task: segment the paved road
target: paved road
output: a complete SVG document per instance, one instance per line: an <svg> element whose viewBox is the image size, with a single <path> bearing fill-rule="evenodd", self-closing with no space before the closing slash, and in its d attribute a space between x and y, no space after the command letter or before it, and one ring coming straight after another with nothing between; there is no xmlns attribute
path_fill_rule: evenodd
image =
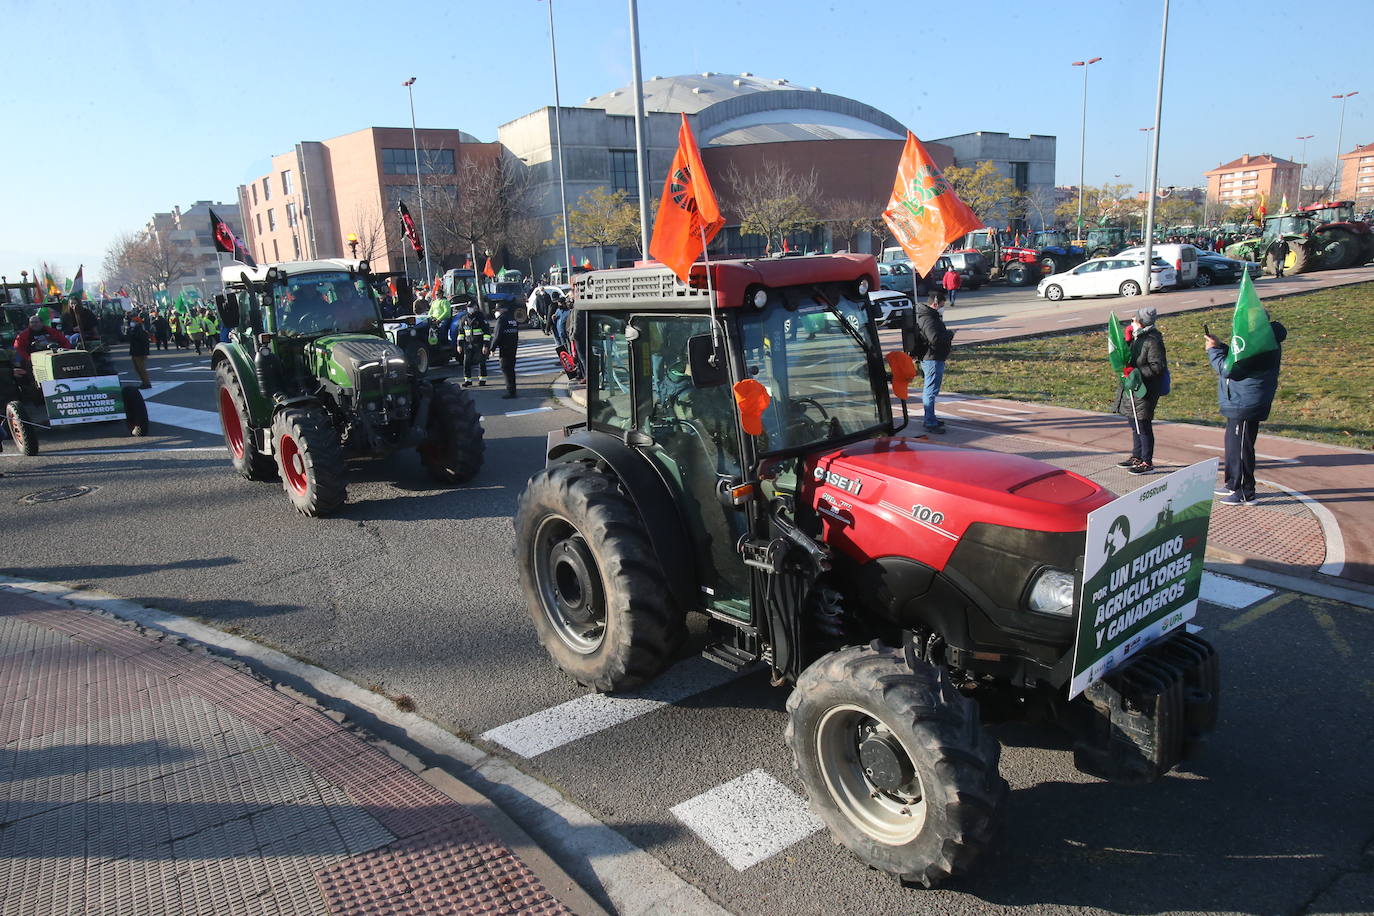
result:
<svg viewBox="0 0 1374 916"><path fill-rule="evenodd" d="M4 461L0 498L7 507L7 575L61 581L108 591L242 633L396 696L408 695L425 716L485 745L549 782L737 912L955 913L1021 905L1038 912L1357 911L1373 900L1367 846L1374 829L1374 795L1367 765L1374 747L1374 684L1361 661L1374 651L1374 613L1347 605L1216 581L1199 619L1224 654L1223 722L1210 749L1195 765L1153 787L1121 790L1078 775L1059 736L1014 725L995 726L1013 793L1005 840L979 874L932 893L904 890L836 848L806 812L782 739L785 695L756 673L736 678L691 656L702 640L699 628L681 663L636 702L595 699L554 670L534 638L511 569L511 513L524 482L541 464L545 432L578 417L541 397L504 402L499 387L475 390L487 432L487 465L472 486L451 488L432 485L411 454L357 467L350 479L350 501L340 518L310 521L291 512L277 484L244 482L230 473L216 435L160 425L139 445L173 451L119 452L132 441L90 429L57 439L38 458ZM153 399L172 408L210 412L209 373L183 356L156 356L155 378L183 382ZM80 498L29 505L21 497L64 483L96 487Z"/></svg>

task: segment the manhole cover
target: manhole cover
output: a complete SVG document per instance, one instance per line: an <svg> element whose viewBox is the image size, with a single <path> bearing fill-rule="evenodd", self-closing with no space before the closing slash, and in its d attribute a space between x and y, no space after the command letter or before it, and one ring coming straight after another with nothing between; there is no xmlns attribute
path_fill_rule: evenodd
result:
<svg viewBox="0 0 1374 916"><path fill-rule="evenodd" d="M94 491L97 487L81 485L68 485L42 491L22 497L19 501L23 503L41 503L52 502L70 499L86 495Z"/></svg>

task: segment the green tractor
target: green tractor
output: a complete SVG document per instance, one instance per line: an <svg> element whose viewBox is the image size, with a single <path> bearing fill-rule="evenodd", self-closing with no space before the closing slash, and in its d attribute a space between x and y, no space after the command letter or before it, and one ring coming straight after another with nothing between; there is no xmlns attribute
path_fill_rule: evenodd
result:
<svg viewBox="0 0 1374 916"><path fill-rule="evenodd" d="M1090 229L1086 232L1087 237L1082 244L1088 258L1094 258L1112 256L1127 248L1126 229L1122 227L1099 227Z"/></svg>
<svg viewBox="0 0 1374 916"><path fill-rule="evenodd" d="M432 384L418 375L401 350L383 336L382 317L374 298L368 294L369 266L367 261L324 259L245 270L237 265L224 271L225 292L215 298L221 321L230 331L228 342L216 345L212 358L218 385L217 401L232 467L247 480L268 480L279 475L287 496L298 511L313 518L336 511L346 500L345 461L355 458L382 458L402 449L415 448L431 477L442 484L466 483L481 469L484 453L483 431L475 405L467 392L452 380Z"/></svg>
<svg viewBox="0 0 1374 916"><path fill-rule="evenodd" d="M1279 214L1266 218L1262 234L1233 244L1224 250L1227 257L1260 262L1268 273L1274 273L1274 258L1270 250L1279 237L1288 242L1288 250L1283 270L1289 275L1318 270L1331 270L1360 265L1374 258L1374 241L1368 224L1353 219L1353 202L1344 201L1312 204L1299 211Z"/></svg>

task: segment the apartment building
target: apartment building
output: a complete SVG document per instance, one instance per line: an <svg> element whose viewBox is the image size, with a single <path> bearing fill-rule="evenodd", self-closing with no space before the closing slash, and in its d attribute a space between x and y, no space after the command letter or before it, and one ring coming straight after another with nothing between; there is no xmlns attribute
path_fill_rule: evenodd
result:
<svg viewBox="0 0 1374 916"><path fill-rule="evenodd" d="M1207 183L1207 199L1218 202L1223 208L1234 205L1253 206L1263 199L1271 212L1276 211L1285 196L1293 207L1297 205L1302 165L1267 153L1255 156L1247 154L1204 173Z"/></svg>

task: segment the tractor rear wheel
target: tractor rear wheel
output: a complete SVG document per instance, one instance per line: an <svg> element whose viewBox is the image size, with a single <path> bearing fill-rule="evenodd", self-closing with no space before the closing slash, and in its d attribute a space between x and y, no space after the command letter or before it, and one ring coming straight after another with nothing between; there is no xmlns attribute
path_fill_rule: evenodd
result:
<svg viewBox="0 0 1374 916"><path fill-rule="evenodd" d="M1039 274L1039 266L1038 262L1034 265L1023 262L1017 262L1007 266L1005 273L1007 281L1011 286L1025 286L1037 281Z"/></svg>
<svg viewBox="0 0 1374 916"><path fill-rule="evenodd" d="M522 588L538 637L557 665L581 684L605 693L626 689L652 679L672 661L673 655L685 633L685 620L664 588L665 574L646 536L642 520L617 480L583 463L557 463L533 475L520 499L514 520L516 564Z"/></svg>
<svg viewBox="0 0 1374 916"><path fill-rule="evenodd" d="M1289 253L1285 261L1284 269L1285 275L1294 275L1307 272L1315 268L1311 250L1306 243L1295 241L1289 243ZM1275 274L1275 258L1271 253L1264 256L1264 272L1271 275Z"/></svg>
<svg viewBox="0 0 1374 916"><path fill-rule="evenodd" d="M274 419L272 429L278 466L285 492L297 510L306 516L317 517L330 514L346 501L345 464L343 451L327 414L319 408L296 408L280 411Z"/></svg>
<svg viewBox="0 0 1374 916"><path fill-rule="evenodd" d="M122 392L127 429L129 435L133 437L146 437L149 432L149 418L147 406L140 389L136 386L130 385L123 385Z"/></svg>
<svg viewBox="0 0 1374 916"><path fill-rule="evenodd" d="M1062 264L1065 262L1055 255L1046 254L1041 257L1039 262L1042 268L1044 275L1048 276L1062 272Z"/></svg>
<svg viewBox="0 0 1374 916"><path fill-rule="evenodd" d="M227 449L230 455L232 468L241 476L250 481L264 481L277 477L276 464L272 457L258 452L250 437L249 415L244 391L236 374L228 362L220 364L216 371L218 386L218 406Z"/></svg>
<svg viewBox="0 0 1374 916"><path fill-rule="evenodd" d="M16 446L23 455L30 456L37 455L39 448L38 438L34 428L25 422L23 405L19 400L12 400L5 406L5 417L10 435Z"/></svg>
<svg viewBox="0 0 1374 916"><path fill-rule="evenodd" d="M1316 269L1339 269L1354 265L1361 251L1360 242L1353 234L1341 229L1333 229L1318 234L1313 241L1317 250Z"/></svg>
<svg viewBox="0 0 1374 916"><path fill-rule="evenodd" d="M788 701L787 742L793 752L795 772L805 786L812 807L837 839L869 866L930 888L950 875L963 873L990 844L1000 825L1008 787L997 771L1001 746L982 728L977 703L958 692L942 669L919 662L913 671L899 652L875 642L871 646L846 648L821 658L802 673Z"/></svg>
<svg viewBox="0 0 1374 916"><path fill-rule="evenodd" d="M474 477L482 467L485 447L484 432L478 412L469 393L454 380L450 379L435 385L427 433L430 441L418 448L422 462L433 479L441 483L452 484L464 483Z"/></svg>

